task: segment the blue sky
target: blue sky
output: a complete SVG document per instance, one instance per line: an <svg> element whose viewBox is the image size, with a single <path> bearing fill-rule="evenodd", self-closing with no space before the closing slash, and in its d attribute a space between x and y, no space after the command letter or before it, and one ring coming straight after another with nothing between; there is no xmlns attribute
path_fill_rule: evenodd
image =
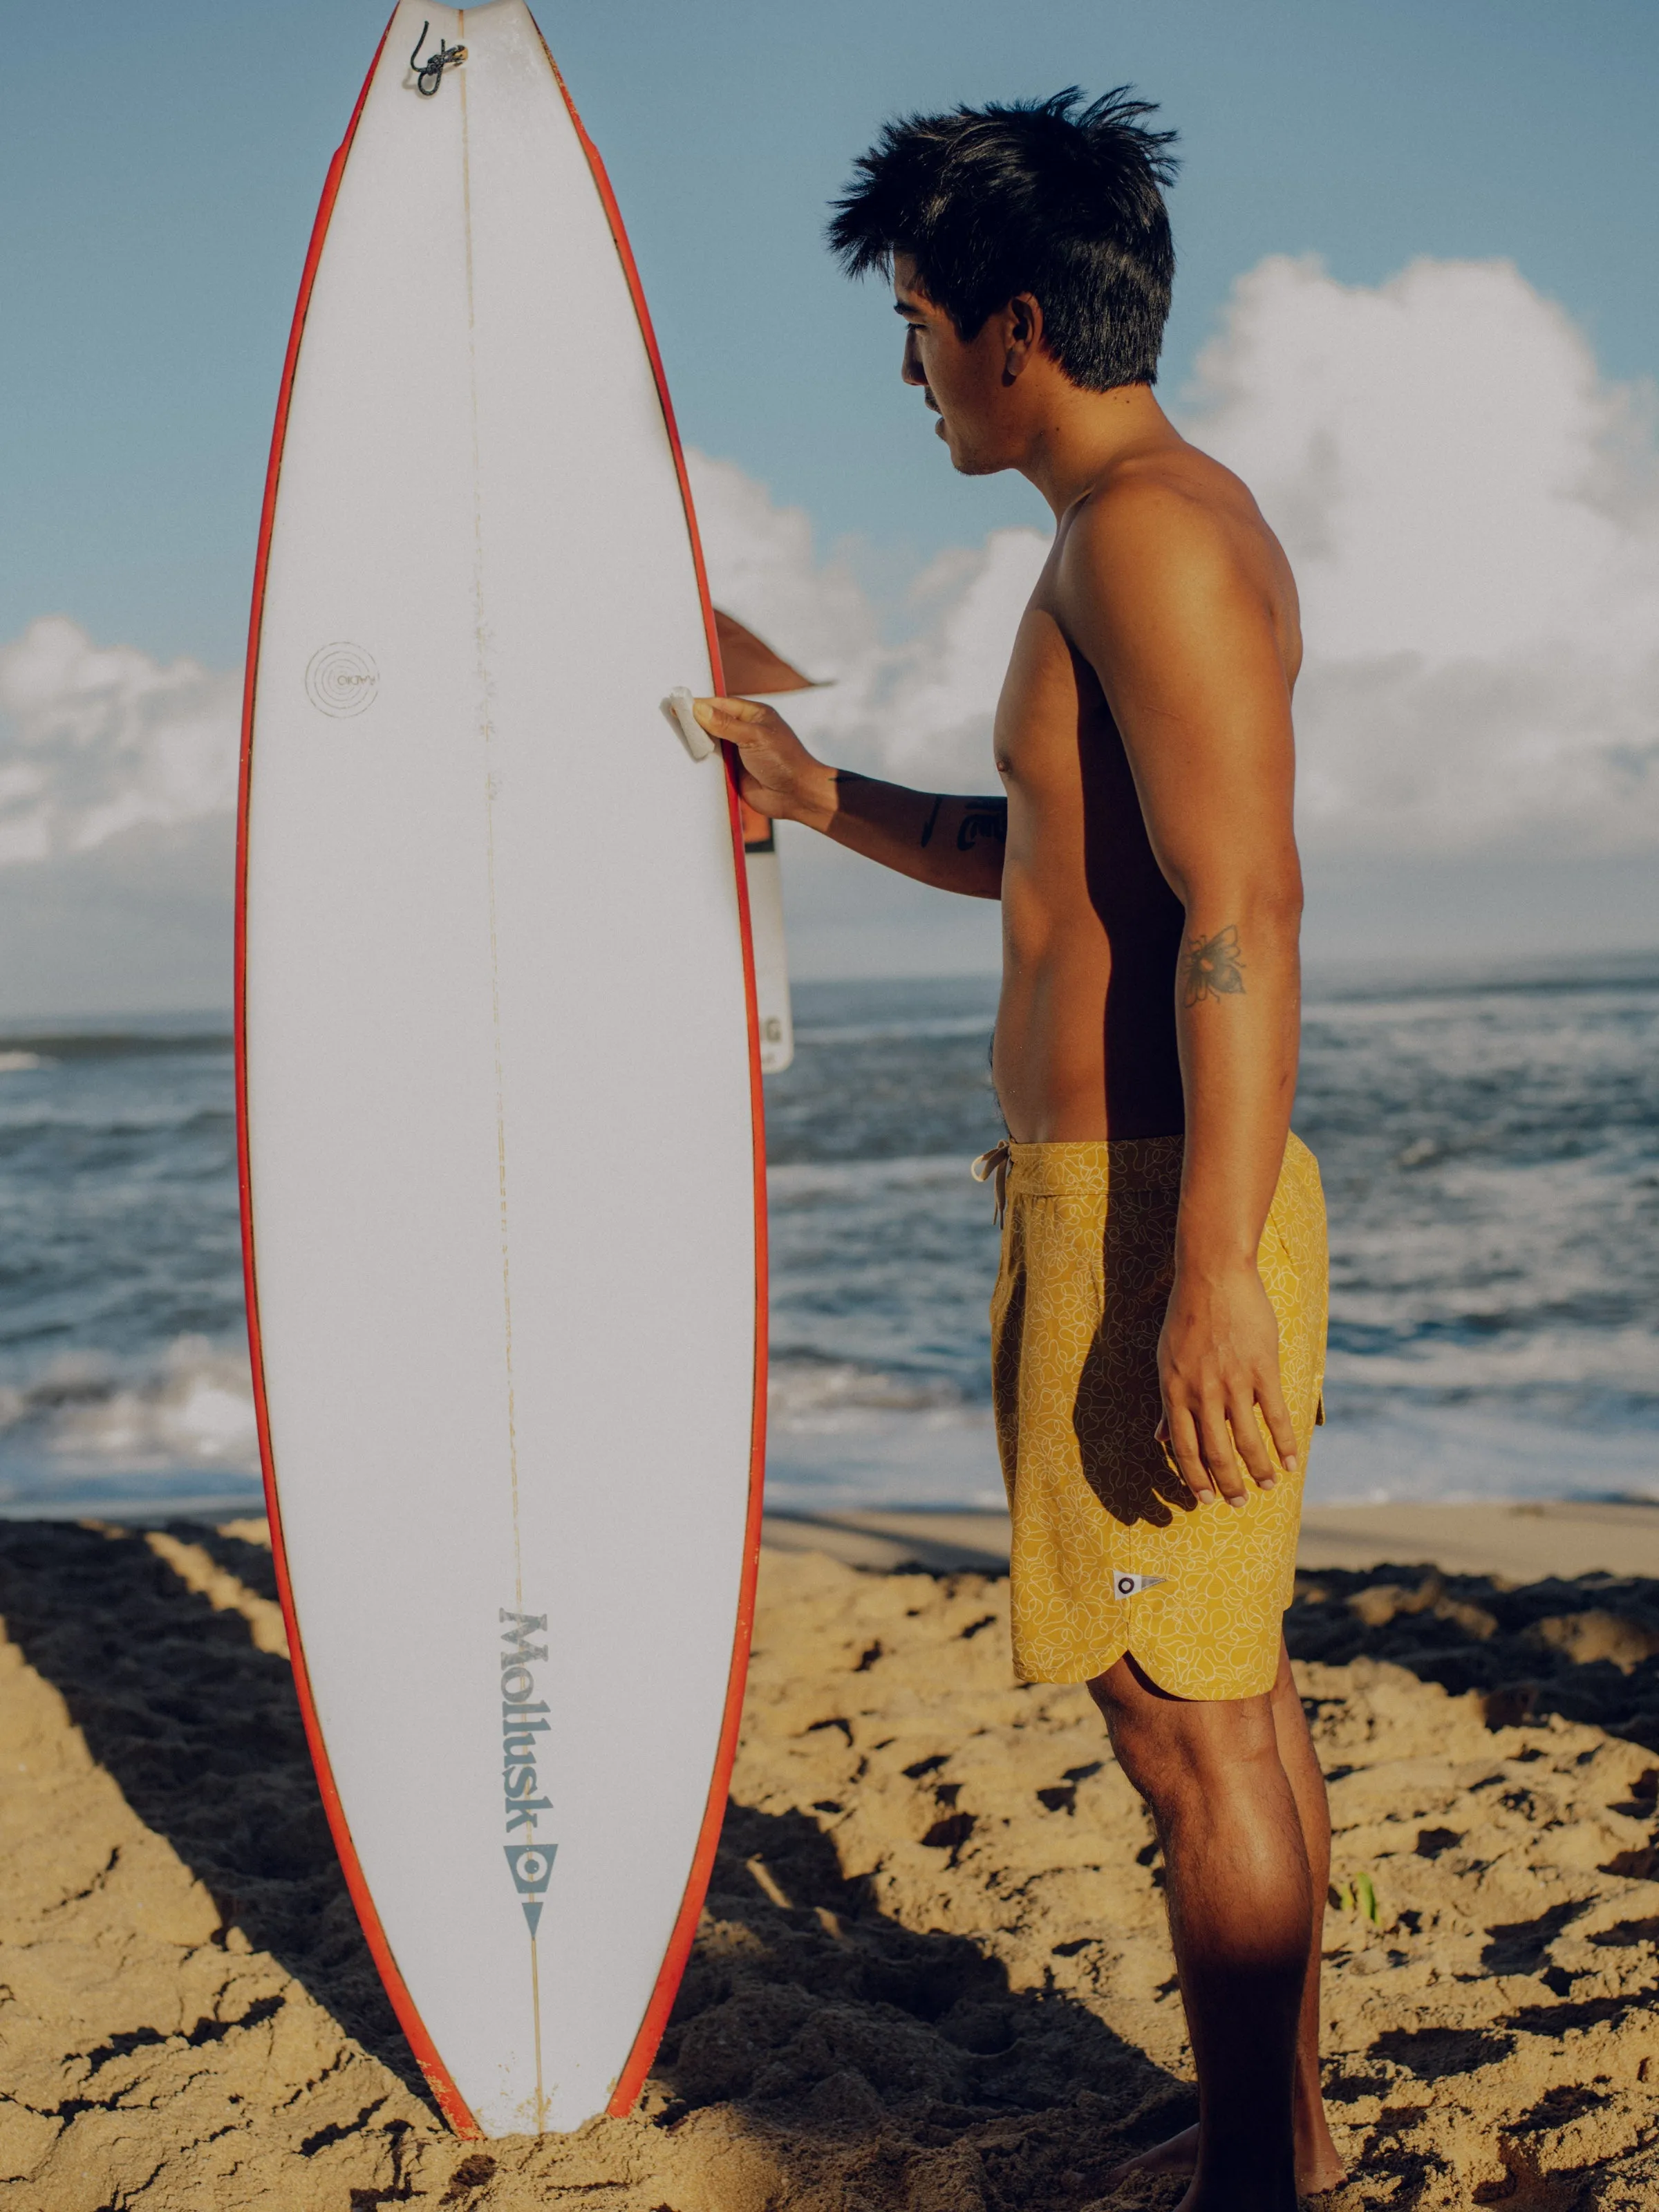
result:
<svg viewBox="0 0 1659 2212"><path fill-rule="evenodd" d="M882 286L848 287L822 248L826 206L884 119L896 112L1133 82L1182 135L1185 170L1171 202L1181 264L1163 386L1189 429L1250 483L1297 568L1309 651L1297 702L1310 963L1500 959L1659 946L1659 9L1650 0L542 0L542 22L616 182L652 302L692 462L717 597L828 684L793 709L824 757L938 790L988 785L989 714L1049 519L1019 479L959 480L897 369L897 330ZM318 191L383 27L386 0L179 0L164 18L109 0L32 12L8 54L0 240L0 1013L222 1005L227 995L240 672L270 419ZM791 957L800 975L986 969L995 962L994 913L857 868L805 832L785 842ZM422 283L421 239L410 235L406 282Z"/></svg>
<svg viewBox="0 0 1659 2212"><path fill-rule="evenodd" d="M1173 204L1182 264L1164 382L1176 391L1236 278L1270 252L1319 253L1344 283L1376 284L1416 255L1512 258L1534 288L1564 304L1615 379L1659 369L1659 9L1648 0L831 0L548 3L541 21L612 171L645 275L687 436L809 510L823 541L860 537L859 569L872 582L1001 524L1041 520L1023 483L957 482L898 382L892 320L877 289L848 288L820 247L824 204L882 118L898 109L1133 80L1182 131L1186 168ZM155 12L97 0L72 9L6 11L13 40L0 165L6 310L0 353L0 469L9 524L0 548L0 640L45 612L67 613L98 638L228 667L240 659L264 452L287 324L318 188L384 20L380 0L288 0L270 9L195 0ZM410 238L409 282L420 283L419 239Z"/></svg>

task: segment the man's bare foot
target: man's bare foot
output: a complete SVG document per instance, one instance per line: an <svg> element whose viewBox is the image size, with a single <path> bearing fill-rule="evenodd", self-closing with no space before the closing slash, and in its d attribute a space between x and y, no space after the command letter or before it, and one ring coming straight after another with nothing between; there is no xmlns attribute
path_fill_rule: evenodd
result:
<svg viewBox="0 0 1659 2212"><path fill-rule="evenodd" d="M1133 2177L1194 2172L1197 2163L1198 2129L1194 2124L1141 2154L1119 2163L1106 2176L1108 2186L1115 2186Z"/></svg>
<svg viewBox="0 0 1659 2212"><path fill-rule="evenodd" d="M1195 2124L1111 2169L1105 2179L1110 2187L1133 2177L1190 2173L1196 2170L1199 2132ZM1302 2196L1322 2194L1339 2186L1346 2177L1346 2169L1327 2130L1322 2130L1323 2144L1297 2145L1297 2187Z"/></svg>

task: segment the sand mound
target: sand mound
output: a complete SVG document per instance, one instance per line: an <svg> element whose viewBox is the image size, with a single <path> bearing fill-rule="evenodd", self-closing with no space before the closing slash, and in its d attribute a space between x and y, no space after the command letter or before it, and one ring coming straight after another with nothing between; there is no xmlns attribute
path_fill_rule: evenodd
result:
<svg viewBox="0 0 1659 2212"><path fill-rule="evenodd" d="M1016 1687L1008 1677L1005 1584L974 1576L865 1575L813 1555L769 1556L734 1802L695 1960L641 2113L569 2136L458 2144L428 2107L356 1935L306 1762L257 1528L143 1533L30 1525L0 1529L0 1742L1 2203L35 2212L312 2212L386 2205L631 2212L1048 2212L1176 2197L1106 2197L1106 2167L1191 2116L1189 2070L1150 1831L1082 1692ZM1659 2203L1659 2055L1655 1760L1644 1746L1651 1588L1598 1581L1518 1591L1386 1571L1320 1577L1291 1617L1339 1827L1327 2002L1333 2112L1357 2178L1328 2205L1622 2211Z"/></svg>

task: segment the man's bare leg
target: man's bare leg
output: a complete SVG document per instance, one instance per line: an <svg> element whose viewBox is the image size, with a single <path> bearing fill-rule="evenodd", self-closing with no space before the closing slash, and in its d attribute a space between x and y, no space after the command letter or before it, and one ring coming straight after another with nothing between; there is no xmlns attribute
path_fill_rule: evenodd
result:
<svg viewBox="0 0 1659 2212"><path fill-rule="evenodd" d="M1288 1660L1281 1645L1279 1669L1270 1698L1275 1747L1295 1804L1310 1881L1310 1942L1299 2010L1292 2089L1292 2130L1297 2188L1304 2195L1334 2189L1345 2177L1345 2170L1330 2134L1323 2106L1319 2059L1321 1958L1324 1897L1328 1883L1330 1828L1324 1784ZM1200 2130L1194 2126L1117 2167L1109 2178L1115 2181L1133 2172L1192 2172L1197 2165ZM1104 1684L1091 1685L1111 1725L1112 1710Z"/></svg>
<svg viewBox="0 0 1659 2212"><path fill-rule="evenodd" d="M1170 1929L1199 2085L1200 2116L1193 2180L1180 2212L1294 2212L1297 2198L1292 2101L1313 1907L1307 1852L1292 1786L1281 1762L1271 1696L1209 1703L1177 1699L1159 1690L1129 1656L1088 1685L1104 1715L1119 1764L1152 1809L1163 1848Z"/></svg>
<svg viewBox="0 0 1659 2212"><path fill-rule="evenodd" d="M1312 1904L1310 1952L1302 2000L1294 2083L1294 2122L1297 2185L1305 2195L1335 2188L1346 2174L1328 2127L1323 2101L1320 2058L1322 1958L1325 1900L1329 1885L1331 1831L1326 1787L1287 1654L1281 1642L1279 1668L1271 1698L1279 1758L1295 1798L1309 1865Z"/></svg>

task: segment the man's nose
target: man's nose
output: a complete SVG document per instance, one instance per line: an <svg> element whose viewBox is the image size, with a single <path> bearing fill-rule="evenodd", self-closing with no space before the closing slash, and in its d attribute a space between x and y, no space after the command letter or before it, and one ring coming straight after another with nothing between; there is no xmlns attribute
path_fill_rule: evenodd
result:
<svg viewBox="0 0 1659 2212"><path fill-rule="evenodd" d="M927 378L920 365L914 336L907 336L904 345L902 365L902 379L908 386L926 388Z"/></svg>

